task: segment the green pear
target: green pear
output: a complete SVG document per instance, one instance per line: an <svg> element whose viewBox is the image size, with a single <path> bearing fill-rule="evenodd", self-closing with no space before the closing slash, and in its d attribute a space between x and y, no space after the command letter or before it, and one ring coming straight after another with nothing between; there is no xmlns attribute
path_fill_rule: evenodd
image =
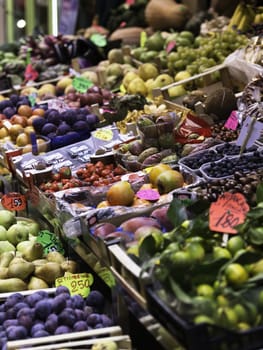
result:
<svg viewBox="0 0 263 350"><path fill-rule="evenodd" d="M7 239L7 237L6 232L7 232L6 228L2 225L0 227L0 241L3 241Z"/></svg>
<svg viewBox="0 0 263 350"><path fill-rule="evenodd" d="M15 245L22 241L28 240L29 236L29 234L27 226L20 223L17 223L10 226L7 231L7 240L11 243Z"/></svg>
<svg viewBox="0 0 263 350"><path fill-rule="evenodd" d="M65 261L65 257L60 252L56 251L50 251L46 256L47 261L51 262L55 262L60 264Z"/></svg>
<svg viewBox="0 0 263 350"><path fill-rule="evenodd" d="M15 252L13 251L6 251L2 253L1 252L0 259L0 267L8 267L11 262L15 256Z"/></svg>
<svg viewBox="0 0 263 350"><path fill-rule="evenodd" d="M4 226L7 230L12 224L16 223L16 218L14 212L8 210L2 209L0 211L0 225Z"/></svg>
<svg viewBox="0 0 263 350"><path fill-rule="evenodd" d="M31 276L29 281L28 284L28 288L29 290L33 290L44 289L49 288L49 285L42 279L38 278L34 276Z"/></svg>
<svg viewBox="0 0 263 350"><path fill-rule="evenodd" d="M44 258L40 259L37 259L32 261L32 263L36 266L43 265L47 263L48 261Z"/></svg>
<svg viewBox="0 0 263 350"><path fill-rule="evenodd" d="M54 284L56 279L63 276L64 273L59 263L53 262L47 262L47 263L43 265L39 265L35 267L35 270L34 275L39 278L43 279L44 281L50 285L52 285Z"/></svg>
<svg viewBox="0 0 263 350"><path fill-rule="evenodd" d="M0 246L0 254L4 252L11 251L15 252L16 250L15 246L7 240L3 241L1 241Z"/></svg>
<svg viewBox="0 0 263 350"><path fill-rule="evenodd" d="M79 266L78 266L77 262L76 262L72 260L67 260L63 261L60 265L62 269L64 272L77 273L78 271Z"/></svg>
<svg viewBox="0 0 263 350"><path fill-rule="evenodd" d="M26 250L34 243L29 240L26 240L24 241L19 242L16 246L16 251L23 254L25 251Z"/></svg>
<svg viewBox="0 0 263 350"><path fill-rule="evenodd" d="M8 278L8 267L0 267L0 279L3 279Z"/></svg>
<svg viewBox="0 0 263 350"><path fill-rule="evenodd" d="M18 278L8 278L4 279L1 279L0 282L0 293L18 292L23 291L28 289L27 285L22 279Z"/></svg>
<svg viewBox="0 0 263 350"><path fill-rule="evenodd" d="M165 39L160 31L155 32L155 33L148 37L145 43L145 47L149 50L161 51L163 48L165 43Z"/></svg>
<svg viewBox="0 0 263 350"><path fill-rule="evenodd" d="M31 245L26 248L23 253L23 258L26 260L31 262L37 259L39 259L43 257L44 249L43 245L41 243L37 242L32 242Z"/></svg>
<svg viewBox="0 0 263 350"><path fill-rule="evenodd" d="M185 95L186 95L187 92L183 85L179 84L181 85L174 86L168 89L168 91L169 97L174 98L179 97Z"/></svg>
<svg viewBox="0 0 263 350"><path fill-rule="evenodd" d="M161 173L157 178L157 185L158 191L161 195L164 194L168 193L173 190L182 187L184 183L184 179L182 175L179 171L171 169L172 170L166 170Z"/></svg>
<svg viewBox="0 0 263 350"><path fill-rule="evenodd" d="M138 73L139 77L146 81L149 79L155 79L159 75L159 71L155 64L148 62L149 63L144 63L140 65L138 69Z"/></svg>
<svg viewBox="0 0 263 350"><path fill-rule="evenodd" d="M139 77L133 79L129 84L127 88L127 92L130 94L139 94L143 96L146 96L148 92L147 88L145 84L144 80Z"/></svg>
<svg viewBox="0 0 263 350"><path fill-rule="evenodd" d="M154 88L159 88L164 87L173 83L174 81L174 80L169 74L163 73L164 74L160 74L154 81Z"/></svg>
<svg viewBox="0 0 263 350"><path fill-rule="evenodd" d="M35 265L31 262L26 261L26 260L21 257L15 257L11 262L8 268L8 275L10 278L14 277L19 278L23 280L30 276L29 275L33 273L35 269Z"/></svg>

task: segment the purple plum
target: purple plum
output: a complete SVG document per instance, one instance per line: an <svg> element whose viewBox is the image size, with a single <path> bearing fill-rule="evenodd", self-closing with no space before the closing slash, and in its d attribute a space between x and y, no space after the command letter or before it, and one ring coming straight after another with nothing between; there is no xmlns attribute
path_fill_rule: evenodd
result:
<svg viewBox="0 0 263 350"><path fill-rule="evenodd" d="M45 320L52 311L52 300L47 298L48 299L44 299L37 302L35 306L35 316L42 320Z"/></svg>
<svg viewBox="0 0 263 350"><path fill-rule="evenodd" d="M56 335L63 334L67 334L73 331L72 330L70 327L69 327L65 325L60 325L62 326L59 326L56 330L54 334Z"/></svg>
<svg viewBox="0 0 263 350"><path fill-rule="evenodd" d="M58 323L61 325L65 325L71 327L73 326L77 319L73 309L69 308L65 308L58 316Z"/></svg>
<svg viewBox="0 0 263 350"><path fill-rule="evenodd" d="M38 331L43 330L44 330L44 324L40 323L35 323L32 327L30 333L32 337L33 335L34 334Z"/></svg>
<svg viewBox="0 0 263 350"><path fill-rule="evenodd" d="M86 305L94 307L101 309L104 307L105 301L104 295L99 291L97 290L92 290L89 294L86 299Z"/></svg>
<svg viewBox="0 0 263 350"><path fill-rule="evenodd" d="M54 313L60 313L65 307L66 309L67 304L66 299L69 295L65 293L63 293L56 296L55 296L52 302L52 308Z"/></svg>
<svg viewBox="0 0 263 350"><path fill-rule="evenodd" d="M8 340L16 340L23 339L27 338L28 334L28 333L27 329L23 326L18 325L16 326L12 326L8 327L6 331Z"/></svg>
<svg viewBox="0 0 263 350"><path fill-rule="evenodd" d="M108 327L113 326L113 322L111 318L107 315L106 314L102 314L101 317L101 321L104 327Z"/></svg>
<svg viewBox="0 0 263 350"><path fill-rule="evenodd" d="M57 315L53 313L54 314L50 314L47 319L44 325L45 326L45 330L47 330L50 334L54 334L55 331L58 326L58 317Z"/></svg>
<svg viewBox="0 0 263 350"><path fill-rule="evenodd" d="M11 326L15 326L18 325L18 320L16 319L8 319L3 322L3 327L6 329Z"/></svg>
<svg viewBox="0 0 263 350"><path fill-rule="evenodd" d="M66 294L70 295L70 293L69 289L65 286L59 286L56 288L55 295L58 295L62 293L68 293Z"/></svg>
<svg viewBox="0 0 263 350"><path fill-rule="evenodd" d="M101 315L97 313L93 313L91 314L87 317L87 321L86 319L88 325L94 327L96 324L101 323Z"/></svg>
<svg viewBox="0 0 263 350"><path fill-rule="evenodd" d="M73 308L75 309L79 309L82 310L84 308L85 304L85 302L82 296L78 294L74 295L71 298L73 304Z"/></svg>
<svg viewBox="0 0 263 350"><path fill-rule="evenodd" d="M35 338L43 337L51 335L50 334L50 333L43 329L41 330L39 330L32 334L32 337Z"/></svg>
<svg viewBox="0 0 263 350"><path fill-rule="evenodd" d="M78 321L74 324L73 329L73 331L78 331L76 332L83 331L84 331L88 329L88 326L86 322L84 321L80 321L82 320Z"/></svg>

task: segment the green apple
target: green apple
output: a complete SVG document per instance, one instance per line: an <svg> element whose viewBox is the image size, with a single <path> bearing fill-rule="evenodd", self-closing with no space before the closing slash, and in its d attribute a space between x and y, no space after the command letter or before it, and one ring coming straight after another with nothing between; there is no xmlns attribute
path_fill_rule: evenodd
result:
<svg viewBox="0 0 263 350"><path fill-rule="evenodd" d="M11 225L7 231L7 240L12 244L16 246L19 242L23 241L28 240L29 236L29 232L27 226L23 224L19 223L18 223Z"/></svg>
<svg viewBox="0 0 263 350"><path fill-rule="evenodd" d="M4 209L0 210L0 225L4 226L7 229L13 224L16 222L16 218L14 212L7 210Z"/></svg>
<svg viewBox="0 0 263 350"><path fill-rule="evenodd" d="M7 231L5 227L1 225L0 228L0 241L3 241L7 239L6 237L6 233Z"/></svg>

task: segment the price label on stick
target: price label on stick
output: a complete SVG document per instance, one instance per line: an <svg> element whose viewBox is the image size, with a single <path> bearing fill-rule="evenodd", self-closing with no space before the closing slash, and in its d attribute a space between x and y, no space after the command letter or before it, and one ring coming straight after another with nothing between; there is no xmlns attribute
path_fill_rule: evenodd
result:
<svg viewBox="0 0 263 350"><path fill-rule="evenodd" d="M211 204L209 211L209 226L212 231L235 234L236 232L235 226L243 223L245 219L246 215L249 210L249 207L244 196L240 193L234 193L226 192L220 196L217 201Z"/></svg>
<svg viewBox="0 0 263 350"><path fill-rule="evenodd" d="M238 126L238 122L237 111L232 111L224 126L225 128L233 130L236 130Z"/></svg>
<svg viewBox="0 0 263 350"><path fill-rule="evenodd" d="M78 294L82 296L84 298L88 296L90 292L90 287L93 283L94 279L91 273L80 273L78 274L71 274L66 276L60 277L56 279L55 284L56 287L60 286L64 286L68 288L70 292L71 296L74 295Z"/></svg>
<svg viewBox="0 0 263 350"><path fill-rule="evenodd" d="M260 138L261 132L263 129L263 123L259 121L252 117L248 116L245 120L240 131L240 133L236 142L236 144L242 148L243 149L250 148L254 143L254 142Z"/></svg>
<svg viewBox="0 0 263 350"><path fill-rule="evenodd" d="M27 201L25 196L23 194L15 192L10 192L8 193L3 195L1 201L2 206L6 209L9 210L14 211L18 211L25 210L27 205Z"/></svg>
<svg viewBox="0 0 263 350"><path fill-rule="evenodd" d="M88 79L83 77L75 77L73 80L73 87L79 92L83 93L87 91L88 89L89 88L94 85L91 80Z"/></svg>

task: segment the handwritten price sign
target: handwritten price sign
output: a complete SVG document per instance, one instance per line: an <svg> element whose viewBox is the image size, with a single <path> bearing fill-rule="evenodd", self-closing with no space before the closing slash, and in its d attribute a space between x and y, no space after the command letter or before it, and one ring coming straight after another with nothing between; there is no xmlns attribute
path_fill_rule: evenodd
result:
<svg viewBox="0 0 263 350"><path fill-rule="evenodd" d="M27 206L27 202L26 197L22 194L14 192L10 192L8 193L3 195L1 202L4 208L8 210L14 211L18 211L25 210Z"/></svg>
<svg viewBox="0 0 263 350"><path fill-rule="evenodd" d="M220 196L217 201L211 204L209 212L209 226L212 231L220 232L225 233L231 233L233 234L238 233L234 227L244 222L246 215L249 210L249 207L244 196L240 193L234 193L226 192Z"/></svg>
<svg viewBox="0 0 263 350"><path fill-rule="evenodd" d="M90 80L83 77L75 77L73 80L73 87L79 92L83 93L87 91L93 84Z"/></svg>
<svg viewBox="0 0 263 350"><path fill-rule="evenodd" d="M73 274L66 276L61 277L56 279L55 284L56 287L60 286L64 286L68 288L70 292L71 296L74 295L78 294L82 296L84 298L88 296L90 291L90 287L93 283L94 279L92 275L93 274L85 273L81 273L77 274Z"/></svg>

